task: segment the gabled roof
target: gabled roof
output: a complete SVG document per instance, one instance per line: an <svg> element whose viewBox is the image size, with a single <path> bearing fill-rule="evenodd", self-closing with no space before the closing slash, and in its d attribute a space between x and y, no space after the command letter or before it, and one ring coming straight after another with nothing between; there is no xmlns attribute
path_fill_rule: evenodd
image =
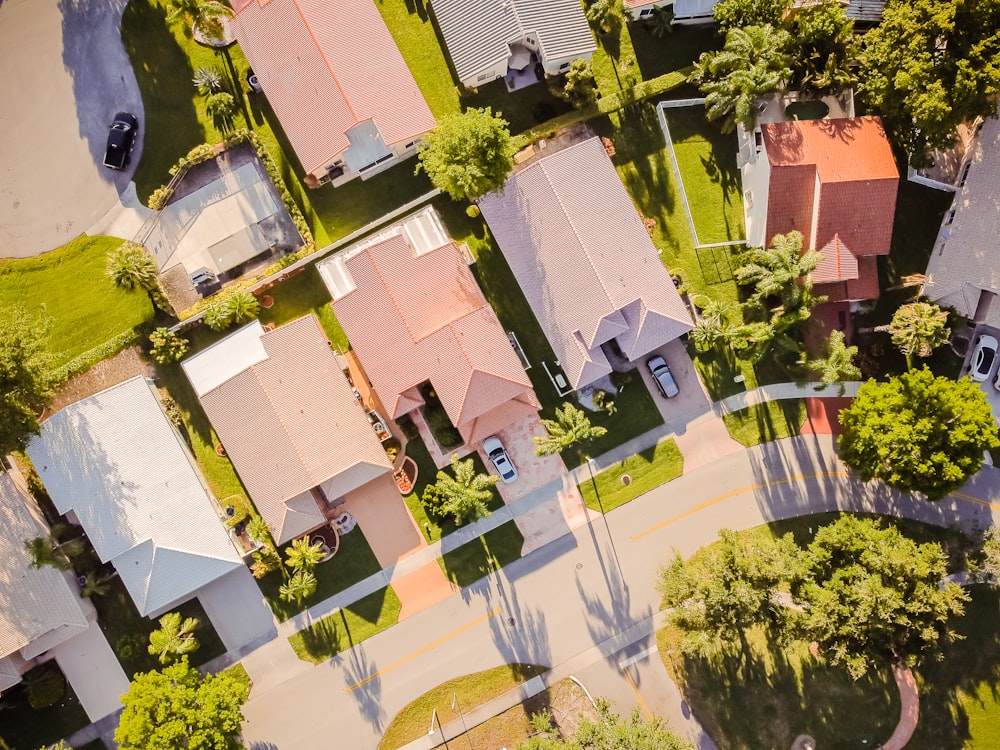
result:
<svg viewBox="0 0 1000 750"><path fill-rule="evenodd" d="M139 376L62 409L42 424L41 434L30 442L27 452L60 513L75 512L101 560L112 562L142 615L147 615L195 594L199 588L243 564L184 445L165 415L150 383Z"/></svg>
<svg viewBox="0 0 1000 750"><path fill-rule="evenodd" d="M351 255L342 263L354 285L352 290L334 299L333 308L376 391L395 419L418 405L410 389L429 380L449 417L468 442L477 432L472 425L490 412L518 398L533 411L539 407L530 382L492 308L488 304L460 252L452 241L418 255L402 230ZM524 408L517 410L517 418L524 415Z"/></svg>
<svg viewBox="0 0 1000 750"><path fill-rule="evenodd" d="M313 499L303 494L332 481L333 497L345 494L390 471L391 465L353 393L315 316L308 315L267 332L256 321L181 363L226 451L262 517L269 523L279 545L323 523L325 518Z"/></svg>
<svg viewBox="0 0 1000 750"><path fill-rule="evenodd" d="M320 168L349 146L348 131L358 123L373 120L387 146L410 140L434 128L435 121L375 4L370 0L236 0L233 24L240 44L306 173Z"/></svg>
<svg viewBox="0 0 1000 750"><path fill-rule="evenodd" d="M627 357L634 359L692 329L692 320L599 139L592 138L539 160L512 176L502 192L486 195L478 204L573 388L583 386L612 371L599 345L614 337Z"/></svg>
<svg viewBox="0 0 1000 750"><path fill-rule="evenodd" d="M26 508L27 499L6 473L0 473L0 691L20 681L20 673L11 662L4 667L6 657L16 653L27 660L88 629L88 624L78 596L70 587L63 573L51 567L32 568L24 543L47 532Z"/></svg>
<svg viewBox="0 0 1000 750"><path fill-rule="evenodd" d="M511 55L510 44L520 42L530 35L534 36L544 57L551 60L566 57L589 57L597 47L580 3L576 0L431 0L432 9L459 80L465 80L508 59Z"/></svg>

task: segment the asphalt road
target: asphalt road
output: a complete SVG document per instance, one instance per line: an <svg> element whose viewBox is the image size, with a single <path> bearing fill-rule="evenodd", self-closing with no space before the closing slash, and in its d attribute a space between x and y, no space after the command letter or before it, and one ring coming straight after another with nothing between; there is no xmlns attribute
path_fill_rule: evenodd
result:
<svg viewBox="0 0 1000 750"><path fill-rule="evenodd" d="M111 208L128 185L135 165L141 157L144 116L140 91L119 34L121 15L127 0L4 0L0 6L0 137L0 257L28 257L53 249L86 231ZM116 172L102 166L108 128L115 113L123 109L139 116L139 135L129 171Z"/></svg>
<svg viewBox="0 0 1000 750"><path fill-rule="evenodd" d="M982 526L1000 520L1000 470L984 469L959 496L933 504L900 495L880 485L864 485L850 477L836 458L830 436L807 436L768 444L712 462L623 506L608 516L612 547L603 520L575 531L513 563L503 571L376 636L329 662L314 667L290 665L287 675L270 674L265 690L255 689L245 707L245 738L255 750L310 750L327 747L375 748L390 719L409 702L447 679L512 661L561 665L634 623L650 617L659 608L655 585L658 566L676 549L686 556L717 537L718 528L747 528L769 520L840 508L900 515L943 525ZM646 702L667 713L686 709L675 699L664 702L656 674L637 671L633 677L648 676L636 684ZM616 662L629 657L615 654L608 660ZM278 640L263 648L281 649Z"/></svg>

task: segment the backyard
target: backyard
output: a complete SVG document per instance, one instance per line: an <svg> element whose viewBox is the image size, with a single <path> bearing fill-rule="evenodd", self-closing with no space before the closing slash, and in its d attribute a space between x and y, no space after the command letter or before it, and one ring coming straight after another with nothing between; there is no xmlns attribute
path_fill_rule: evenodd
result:
<svg viewBox="0 0 1000 750"><path fill-rule="evenodd" d="M53 743L89 724L87 715L71 687L65 680L55 661L36 667L26 674L21 683L5 691L0 699L0 744L0 748L8 746L13 750L30 750ZM50 707L33 709L28 698L28 683L36 679L61 680L65 683L65 692Z"/></svg>

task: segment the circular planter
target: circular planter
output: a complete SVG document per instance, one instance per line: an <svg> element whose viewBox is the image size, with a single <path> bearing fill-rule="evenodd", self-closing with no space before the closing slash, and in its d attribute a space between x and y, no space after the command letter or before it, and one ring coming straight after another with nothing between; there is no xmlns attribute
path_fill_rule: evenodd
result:
<svg viewBox="0 0 1000 750"><path fill-rule="evenodd" d="M626 486L630 484L632 480L631 474L623 474L620 478L621 483Z"/></svg>
<svg viewBox="0 0 1000 750"><path fill-rule="evenodd" d="M225 449L221 443L215 446L215 451L218 456L223 457L227 456Z"/></svg>
<svg viewBox="0 0 1000 750"><path fill-rule="evenodd" d="M273 307L274 301L272 295L262 295L259 299L260 306L265 309L269 309Z"/></svg>

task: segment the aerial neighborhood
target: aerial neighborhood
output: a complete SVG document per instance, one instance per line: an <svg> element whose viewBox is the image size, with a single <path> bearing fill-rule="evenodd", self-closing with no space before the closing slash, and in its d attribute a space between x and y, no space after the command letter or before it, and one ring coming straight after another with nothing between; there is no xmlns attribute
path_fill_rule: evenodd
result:
<svg viewBox="0 0 1000 750"><path fill-rule="evenodd" d="M972 750L1000 745L1000 198L1000 4L986 0L137 0L115 3L0 0L0 439L0 750L316 750L448 750L702 750L854 748Z"/></svg>

